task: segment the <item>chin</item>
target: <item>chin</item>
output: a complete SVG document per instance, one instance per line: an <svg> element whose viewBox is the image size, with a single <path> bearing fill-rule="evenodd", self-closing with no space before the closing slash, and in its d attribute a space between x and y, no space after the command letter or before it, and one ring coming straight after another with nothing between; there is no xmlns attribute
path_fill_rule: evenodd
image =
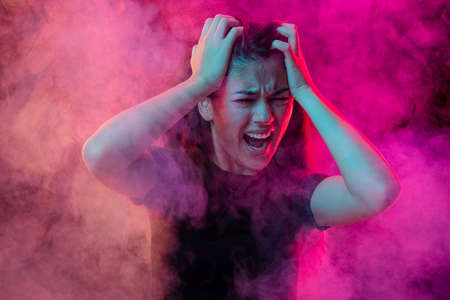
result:
<svg viewBox="0 0 450 300"><path fill-rule="evenodd" d="M258 172L262 170L266 167L267 167L270 161L271 160L266 157L262 157L258 159L253 159L246 164L248 168L254 172Z"/></svg>

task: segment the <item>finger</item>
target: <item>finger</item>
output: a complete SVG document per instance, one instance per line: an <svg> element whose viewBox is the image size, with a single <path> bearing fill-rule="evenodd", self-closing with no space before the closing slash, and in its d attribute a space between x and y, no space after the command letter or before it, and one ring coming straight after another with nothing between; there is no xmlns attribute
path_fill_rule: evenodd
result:
<svg viewBox="0 0 450 300"><path fill-rule="evenodd" d="M217 30L217 32L215 33L218 37L223 38L228 27L239 25L239 21L236 19L232 17L225 17L220 20Z"/></svg>
<svg viewBox="0 0 450 300"><path fill-rule="evenodd" d="M213 34L217 31L217 27L220 21L223 16L224 15L218 14L214 17L214 18L210 27L208 33L212 33Z"/></svg>
<svg viewBox="0 0 450 300"><path fill-rule="evenodd" d="M193 46L191 56L194 56L197 50L198 46L197 44Z"/></svg>
<svg viewBox="0 0 450 300"><path fill-rule="evenodd" d="M295 59L292 48L290 44L279 40L273 40L271 48L275 48L283 52L285 59L285 63L288 70L294 70L296 65Z"/></svg>
<svg viewBox="0 0 450 300"><path fill-rule="evenodd" d="M234 43L237 37L243 33L243 26L236 26L232 28L231 28L224 40L227 45L227 50L228 48L231 54L231 47Z"/></svg>
<svg viewBox="0 0 450 300"><path fill-rule="evenodd" d="M290 44L279 40L275 40L272 42L271 49L273 49L274 48L280 50L285 55L285 59L294 61L295 58L294 57L293 50Z"/></svg>
<svg viewBox="0 0 450 300"><path fill-rule="evenodd" d="M229 60L236 38L243 33L243 26L238 26L231 28L229 32L225 38L224 41L226 53L225 54L227 61Z"/></svg>
<svg viewBox="0 0 450 300"><path fill-rule="evenodd" d="M306 66L306 64L302 55L298 56L294 56L292 48L290 44L279 40L274 40L271 47L279 50L284 53L286 69L288 73L295 73L295 69L299 69L303 75L304 79L308 83L312 82L309 72ZM293 75L293 77L295 76L297 75Z"/></svg>
<svg viewBox="0 0 450 300"><path fill-rule="evenodd" d="M204 24L199 40L201 40L206 34L207 33L212 21L212 18L207 18Z"/></svg>
<svg viewBox="0 0 450 300"><path fill-rule="evenodd" d="M295 55L299 55L299 48L300 50L299 43L298 34L296 30L292 28L286 27L278 27L277 30L279 33L288 38L288 41L291 46L293 50Z"/></svg>
<svg viewBox="0 0 450 300"><path fill-rule="evenodd" d="M296 25L295 24L285 23L281 23L281 25L292 28L296 28Z"/></svg>

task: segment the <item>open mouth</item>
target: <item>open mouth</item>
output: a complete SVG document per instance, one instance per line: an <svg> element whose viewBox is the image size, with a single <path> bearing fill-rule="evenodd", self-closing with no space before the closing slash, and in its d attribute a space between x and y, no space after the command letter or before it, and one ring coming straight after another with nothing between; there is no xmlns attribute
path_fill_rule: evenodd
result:
<svg viewBox="0 0 450 300"><path fill-rule="evenodd" d="M250 149L251 150L264 150L267 146L271 140L273 136L273 132L271 132L268 136L266 135L258 134L260 135L248 134L244 133L243 137L247 145Z"/></svg>

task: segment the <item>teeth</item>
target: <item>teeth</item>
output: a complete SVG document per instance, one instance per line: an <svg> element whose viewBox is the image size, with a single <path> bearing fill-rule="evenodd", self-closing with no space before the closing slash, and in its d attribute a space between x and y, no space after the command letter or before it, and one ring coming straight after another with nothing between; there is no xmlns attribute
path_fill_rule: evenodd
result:
<svg viewBox="0 0 450 300"><path fill-rule="evenodd" d="M266 134L259 134L245 133L249 136L256 139L264 139L270 136L272 132L270 132Z"/></svg>

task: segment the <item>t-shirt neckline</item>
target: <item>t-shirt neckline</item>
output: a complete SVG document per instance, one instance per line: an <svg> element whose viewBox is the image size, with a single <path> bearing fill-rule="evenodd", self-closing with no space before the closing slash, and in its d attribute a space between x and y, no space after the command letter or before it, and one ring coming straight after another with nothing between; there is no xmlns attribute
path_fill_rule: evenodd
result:
<svg viewBox="0 0 450 300"><path fill-rule="evenodd" d="M238 180L251 181L254 179L262 177L266 172L268 166L267 166L262 170L260 170L257 174L253 175L248 175L235 173L230 171L224 170L215 163L214 161L210 160L209 163L212 168L217 172L229 178L235 178Z"/></svg>

